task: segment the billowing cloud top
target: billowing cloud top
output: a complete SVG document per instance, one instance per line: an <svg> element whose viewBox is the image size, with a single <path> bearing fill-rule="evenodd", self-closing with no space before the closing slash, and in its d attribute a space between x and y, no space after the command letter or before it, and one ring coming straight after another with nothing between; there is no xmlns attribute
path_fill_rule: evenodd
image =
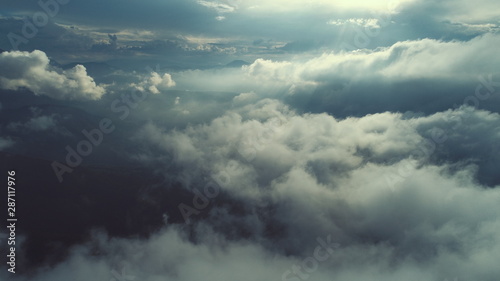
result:
<svg viewBox="0 0 500 281"><path fill-rule="evenodd" d="M86 68L81 65L76 65L74 68L66 70L57 69L49 65L50 61L46 54L41 51L36 50L32 52L23 52L19 51L5 52L0 54L0 85L1 88L11 90L17 90L25 87L37 95L44 95L59 99L86 99L95 100L100 99L105 92L103 87L96 85L93 78L87 75Z"/></svg>

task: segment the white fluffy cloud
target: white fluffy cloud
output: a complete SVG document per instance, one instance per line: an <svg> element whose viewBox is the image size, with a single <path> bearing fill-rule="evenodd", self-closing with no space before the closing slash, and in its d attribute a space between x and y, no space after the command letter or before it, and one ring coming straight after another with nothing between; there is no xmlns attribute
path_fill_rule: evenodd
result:
<svg viewBox="0 0 500 281"><path fill-rule="evenodd" d="M367 19L363 18L349 18L351 19L343 20L332 20L328 22L328 24L335 25L353 24L368 28L380 28L380 26L378 22L378 19L368 18Z"/></svg>
<svg viewBox="0 0 500 281"><path fill-rule="evenodd" d="M375 1L359 0L349 1L345 0L337 1L317 0L308 2L306 6L303 2L298 0L288 1L279 0L270 2L259 0L258 1L248 2L240 1L240 8L245 9L249 12L256 11L254 12L278 13L287 12L302 11L314 8L326 10L330 12L347 11L351 11L356 9L365 11L388 12L392 12L402 5L413 2L415 0L408 0L394 1L390 0L382 1Z"/></svg>
<svg viewBox="0 0 500 281"><path fill-rule="evenodd" d="M311 93L325 85L332 88L342 85L369 83L375 85L390 84L421 79L427 79L431 81L438 81L440 89L456 85L456 78L465 83L473 83L470 87L475 87L478 82L478 76L485 77L498 74L498 64L500 63L495 46L500 44L500 36L495 34L487 34L468 41L453 41L447 42L429 39L399 42L389 47L372 50L360 50L348 52L332 52L306 59L299 59L287 61L277 61L266 59L257 59L251 64L240 69L200 70L180 72L176 76L179 87L191 90L201 90L243 92L254 92L260 96L274 96L286 94L305 93ZM383 97L386 93L378 93Z"/></svg>
<svg viewBox="0 0 500 281"><path fill-rule="evenodd" d="M45 53L41 51L36 50L32 52L24 52L18 51L6 52L0 53L0 63L2 67L0 70L0 85L3 89L16 90L25 87L37 95L45 95L57 99L74 99L83 100L87 99L94 100L100 99L105 92L105 89L95 83L92 77L88 76L85 67L81 65L77 65L73 68L68 70L61 70L49 65L49 59Z"/></svg>
<svg viewBox="0 0 500 281"><path fill-rule="evenodd" d="M166 73L162 76L156 72L152 72L149 77L144 78L144 80L137 84L133 83L131 86L137 89L142 91L147 90L154 94L158 94L162 91L175 86L176 84L172 78L170 74Z"/></svg>
<svg viewBox="0 0 500 281"><path fill-rule="evenodd" d="M319 57L311 59L305 62L276 62L268 60L259 59L249 66L245 68L250 75L256 76L260 79L286 81L290 83L307 82L323 82L337 78L346 78L358 80L363 79L372 79L376 77L396 81L401 79L422 78L467 78L482 74L498 73L497 66L500 61L495 55L496 49L491 47L500 43L500 35L489 34L464 42L455 41L445 42L429 39L413 41L398 42L390 47L363 51L325 54Z"/></svg>
<svg viewBox="0 0 500 281"><path fill-rule="evenodd" d="M257 240L271 248L285 249L303 257L314 247L316 237L331 234L343 248L313 276L319 280L362 280L371 276L372 280L398 280L404 277L430 280L461 279L493 280L499 270L485 262L497 259L500 240L497 234L500 229L498 201L500 194L499 188L489 188L477 182L481 170L500 183L493 166L499 166L500 152L493 150L499 141L500 115L466 108L438 113L430 116L408 118L398 113L381 113L358 118L336 119L325 114L298 115L288 110L279 101L265 100L230 112L206 125L193 126L181 131L161 134L161 129L150 124L138 135L165 151L176 151L175 165L188 175L194 186L203 186L202 171L220 178L224 177L222 191L256 209L266 206L274 211L268 215L286 230L277 238L263 238L263 221L255 214L238 215L229 213L222 207L214 207L205 222L227 229L233 220L244 221ZM489 153L491 162L484 161Z"/></svg>
<svg viewBox="0 0 500 281"><path fill-rule="evenodd" d="M470 164L479 164L493 177L493 165L498 164L494 157L487 161L476 162L473 158L499 155L500 151L493 150L495 141L500 141L498 135L500 117L496 114L465 108L438 113L427 117L417 117L406 120L401 113L383 113L366 116L362 118L350 118L338 120L326 114L296 115L280 102L272 100L263 100L254 105L248 105L235 111L231 111L207 125L190 128L185 131L162 135L161 130L150 124L139 134L166 151L176 151L179 164L194 172L197 165L207 169L212 173L221 172L232 159L240 162L235 170L235 182L247 182L251 179L253 186L277 180L294 167L305 168L322 182L334 182L339 180L338 176L363 166L368 162L393 164L406 159L429 162L436 161L456 162L465 161ZM243 193L249 191L249 187L241 185ZM449 155L462 155L462 158L448 158Z"/></svg>

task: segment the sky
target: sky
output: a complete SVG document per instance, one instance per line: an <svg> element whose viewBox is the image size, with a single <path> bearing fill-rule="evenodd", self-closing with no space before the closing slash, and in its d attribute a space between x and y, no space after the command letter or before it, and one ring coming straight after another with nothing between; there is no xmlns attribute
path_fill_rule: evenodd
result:
<svg viewBox="0 0 500 281"><path fill-rule="evenodd" d="M2 199L2 214L0 279L25 281L94 280L101 281L288 280L362 280L497 281L499 276L500 240L500 59L497 52L500 41L500 1L488 0L471 1L403 0L397 1L255 0L192 0L98 1L54 0L26 1L0 0L0 163L2 173L15 172L15 199L15 233L8 226L8 199Z"/></svg>

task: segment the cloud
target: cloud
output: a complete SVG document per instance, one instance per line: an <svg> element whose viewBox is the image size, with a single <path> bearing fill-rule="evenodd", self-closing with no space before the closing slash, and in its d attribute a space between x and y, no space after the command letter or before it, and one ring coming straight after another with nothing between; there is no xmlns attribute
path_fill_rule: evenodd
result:
<svg viewBox="0 0 500 281"><path fill-rule="evenodd" d="M357 10L383 12L392 11L396 10L398 7L408 3L415 2L413 1L382 1L378 2L359 0L361 1L336 1L334 2L322 0L310 1L309 6L305 6L303 2L299 1L285 1L279 0L274 2L256 1L249 3L243 2L240 6L241 9L245 8L250 11L272 13L281 13L286 12L291 13L291 12L308 10L314 8L318 9L319 8L332 12L340 10L344 12L348 11Z"/></svg>
<svg viewBox="0 0 500 281"><path fill-rule="evenodd" d="M171 75L167 73L166 73L162 76L155 72L154 71L148 81L150 85L149 90L153 92L154 93L159 93L159 92L158 88L163 89L169 88L175 86L175 81L173 81Z"/></svg>
<svg viewBox="0 0 500 281"><path fill-rule="evenodd" d="M178 88L196 91L254 92L260 99L270 97L284 100L293 107L304 112L326 112L341 117L352 115L361 116L372 113L387 111L406 111L423 112L427 114L466 104L495 111L499 102L499 73L496 66L500 63L492 46L500 43L500 36L493 34L488 34L466 41L452 41L448 42L431 39L398 42L391 46L370 50L358 50L339 52L329 52L305 58L286 60L257 59L251 64L238 69L232 69L184 71L176 73L176 80Z"/></svg>
<svg viewBox="0 0 500 281"><path fill-rule="evenodd" d="M131 61L136 61L123 52L126 48L130 52L140 54L144 52L167 55L157 43L192 36L205 36L211 38L222 38L231 47L237 48L242 56L247 52L254 54L264 53L283 56L283 51L304 52L314 52L332 49L338 50L341 43L345 40L352 44L352 39L366 26L370 27L380 26L376 35L366 47L372 49L382 46L389 46L399 41L427 38L452 40L453 39L465 40L489 31L489 28L471 28L470 25L498 25L498 19L490 12L497 5L489 0L484 0L474 5L461 1L460 6L448 1L413 0L409 1L312 1L306 5L301 1L256 1L248 2L239 0L219 1L200 1L196 0L159 2L149 0L140 5L132 1L119 1L113 0L105 4L95 1L64 6L66 12L57 14L58 23L48 22L49 30L43 29L25 45L20 46L24 50L43 49L51 56L67 60L74 58L74 51L93 60L117 57ZM33 3L14 3L10 14L17 18L40 10L39 6ZM0 26L6 27L6 33L14 30L17 34L21 34L23 22L9 18ZM259 38L278 43L268 48L253 48L252 42ZM108 39L108 33L117 34L120 40L117 53L114 44L102 43ZM346 28L329 24L332 20L338 23L350 21L353 28ZM11 48L5 37L0 39L0 43L4 49ZM472 20L465 17L471 10L474 14ZM203 57L202 62L210 61L211 57ZM100 52L86 52L92 47ZM118 5L122 8L119 12L113 9ZM92 9L92 13L80 13L88 9ZM279 49L287 44L291 44L288 48ZM141 49L132 51L129 47ZM289 58L285 53L284 59Z"/></svg>
<svg viewBox="0 0 500 281"><path fill-rule="evenodd" d="M222 14L226 13L230 13L235 11L235 9L233 6L222 3L215 2L209 1L199 0L198 3L199 4L206 7L211 8Z"/></svg>
<svg viewBox="0 0 500 281"><path fill-rule="evenodd" d="M495 10L500 9L500 5L497 1L489 0L483 0L473 5L469 2L465 1L461 1L457 2L448 0L436 3L435 4L442 7L447 14L445 16L450 19L463 22L470 23L482 23L490 21L494 21L499 19L498 13L492 12Z"/></svg>
<svg viewBox="0 0 500 281"><path fill-rule="evenodd" d="M22 124L18 122L9 124L8 128L11 129L16 130L20 127L23 127L29 130L38 131L43 131L52 129L56 129L56 122L54 118L54 116L39 116L31 119L27 122L23 124Z"/></svg>
<svg viewBox="0 0 500 281"><path fill-rule="evenodd" d="M487 255L491 260L497 256L484 245L497 247L498 239L487 239L499 225L496 216L500 210L495 204L500 195L497 188L490 189L477 183L478 170L496 178L491 184L498 186L500 180L490 166L487 162L468 162L490 151L498 140L497 132L500 115L466 108L440 113L426 117L415 117L408 119L397 113L382 113L363 117L338 120L325 114L312 114L298 115L288 111L279 102L268 100L228 113L206 125L195 126L156 138L154 144L178 153L176 166L188 174L195 186L204 184L199 171L204 171L215 177L227 177L221 189L244 206L255 206L258 215L260 208L270 208L274 212L266 214L285 230L278 235L266 237L262 243L277 252L283 251L303 257L314 243L316 237L329 232L345 248L340 251L335 262L327 264L339 279L366 276L376 267L380 280L415 275L418 267L423 266L429 280L442 280L447 276L466 276L470 278L487 278L495 269L481 267L481 258L475 259L464 270L446 266L449 261L459 262L461 256ZM208 209L209 218L204 220L223 232L231 230L230 223L237 217L256 240L261 241L266 224L262 219L252 220L256 214L251 212L236 215L226 214L224 204ZM395 173L401 180L392 183L388 178ZM463 207L465 201L474 202L474 207ZM486 238L485 244L472 242ZM479 212L487 205L488 213ZM152 133L160 128L148 127ZM254 157L246 153L253 150Z"/></svg>
<svg viewBox="0 0 500 281"><path fill-rule="evenodd" d="M77 65L73 68L68 70L59 70L49 65L49 59L44 52L36 50L32 52L13 51L0 53L0 63L4 66L0 72L0 85L3 89L16 90L25 87L37 95L45 95L57 99L66 99L95 100L100 99L105 92L105 89L94 82L93 78L88 76L85 67L81 65Z"/></svg>
<svg viewBox="0 0 500 281"><path fill-rule="evenodd" d="M464 12L461 8L446 1L437 2L424 0L416 1L311 1L307 6L300 1L277 2L261 1L246 2L238 0L220 1L176 1L158 2L149 0L140 5L132 1L119 1L113 0L103 5L99 2L91 1L83 5L75 3L65 6L65 12L57 14L56 23L51 22L27 43L20 46L22 50L42 49L53 58L70 62L75 59L75 53L86 60L99 61L119 58L132 64L137 62L135 55L154 54L156 59L177 66L172 59L193 49L181 38L202 36L217 39L206 43L226 42L227 55L214 63L208 52L187 65L197 62L198 69L210 62L216 65L237 54L240 59L250 54L253 59L260 54L271 55L277 59L290 59L289 53L315 53L343 49L340 45L346 42L354 46L353 38L371 28L370 34L375 34L364 47L372 49L383 46L389 46L399 41L427 38L450 40L465 40L498 29L498 20L492 15L483 20L468 20L454 15ZM8 33L12 31L21 35L23 22L18 18L41 9L34 3L14 3L11 14L17 19L4 18L0 25ZM496 5L486 0L464 11L485 10ZM258 48L252 43L258 38L271 43ZM3 49L10 49L10 44L5 36L0 42ZM112 40L108 43L108 34L117 34L119 43ZM92 9L92 13L80 13L87 9ZM113 9L120 4L120 12ZM341 25L327 24L333 21ZM471 6L464 2L461 7ZM208 50L210 45L205 45L203 49Z"/></svg>
<svg viewBox="0 0 500 281"><path fill-rule="evenodd" d="M43 28L39 28L35 36L26 41L21 41L18 46L19 50L26 51L40 50L44 51L51 60L56 60L60 63L74 62L76 52L81 56L85 50L90 49L92 45L96 43L96 39L91 32L87 30L83 31L76 26L72 25L62 24L58 22L49 21ZM13 33L23 37L23 27L25 23L21 17L4 18L0 19L0 31L6 34ZM0 47L6 50L10 50L13 48L8 36L0 37Z"/></svg>
<svg viewBox="0 0 500 281"><path fill-rule="evenodd" d="M332 76L340 78L367 79L374 77L398 79L421 78L442 78L461 77L465 75L496 73L495 66L499 63L494 54L494 50L490 45L499 43L500 39L498 35L489 34L466 42L455 41L451 42L445 42L429 39L399 42L387 48L354 52L336 53L327 53L304 62L278 62L261 59L246 67L249 74L269 79L277 79L284 81L296 82L300 79L305 81L318 82Z"/></svg>
<svg viewBox="0 0 500 281"><path fill-rule="evenodd" d="M254 183L264 184L278 179L293 167L305 167L319 179L326 182L334 181L338 173L341 175L365 165L368 160L377 164L398 162L407 159L413 159L437 164L450 163L479 164L479 170L484 172L484 177L480 177L483 183L500 184L500 180L493 172L493 166L498 164L496 160L497 150L491 151L498 137L495 133L498 129L499 115L466 107L435 114L427 117L415 117L408 119L399 113L381 113L358 118L349 118L339 121L325 114L297 116L278 101L264 100L257 103L244 106L240 109L235 109L214 120L210 124L188 129L184 132L179 132L155 137L153 143L169 151L176 151L180 163L188 169L197 170L195 165L201 165L209 169L211 173L219 173L231 159L241 161L238 176L260 175L265 182L261 182L258 178L253 178ZM235 176L235 182L249 182L249 178L239 178ZM153 127L148 127L148 135L160 129ZM480 136L486 139L472 138L470 136ZM250 192L247 186L241 191ZM214 150L218 151L217 155L212 155ZM477 158L486 160L475 162ZM265 173L273 178L266 178ZM325 165L330 168L324 170Z"/></svg>
<svg viewBox="0 0 500 281"><path fill-rule="evenodd" d="M14 141L7 137L0 137L0 151L2 151L6 149L7 148L9 148L14 145Z"/></svg>
<svg viewBox="0 0 500 281"><path fill-rule="evenodd" d="M255 101L258 99L258 95L254 92L249 92L247 93L242 93L237 96L236 95L233 99L233 101L235 104L242 105L247 104Z"/></svg>
<svg viewBox="0 0 500 281"><path fill-rule="evenodd" d="M133 83L131 86L143 91L146 89L152 93L155 94L159 94L161 90L165 90L169 88L174 87L176 84L174 80L172 78L170 74L166 73L162 76L156 72L151 72L149 77L145 78L144 79L143 81L137 84Z"/></svg>
<svg viewBox="0 0 500 281"><path fill-rule="evenodd" d="M188 280L206 274L205 268L215 268L219 275L229 279L234 276L233 266L259 272L259 280L277 278L313 253L319 237L331 236L341 247L335 251L334 256L309 274L320 280L357 280L370 277L381 280L420 278L439 281L457 276L470 279L492 280L497 267L485 265L484 260L496 260L499 241L494 234L500 229L497 221L500 177L496 173L500 157L498 149L500 114L466 107L426 114L388 112L340 118L323 113L306 113L279 100L282 89L287 96L305 95L303 87L330 85L327 74L332 73L345 78L366 66L371 70L392 67L400 60L409 60L409 53L429 55L423 49L442 44L450 52L455 44L431 40L423 42L407 42L396 52L395 47L377 52L357 52L327 55L302 62L261 60L240 69L183 72L175 77L178 84L189 75L206 75L207 81L191 78L194 83L212 82L215 89L225 86L254 88L254 92L200 94L178 91L171 95L153 95L141 105L130 123L148 123L139 129L124 127L131 134L127 137L106 136L106 142L113 146L116 138L125 143L123 150L154 175L166 179L154 187L167 190L181 184L187 193L203 189L210 177L220 180L221 192L201 214L192 216L193 225L182 227L170 224L150 238L141 240L127 239L99 244L99 237L73 251L71 257L49 270L37 274L33 280L55 280L67 278L70 274L108 279L113 278L112 269L119 272L121 260L131 261L130 275L152 279L166 277L176 280ZM145 76L133 76L145 90L154 85L158 91L173 86L172 76L155 72ZM21 125L39 129L50 127L52 115L32 110L33 116L22 120ZM174 120L172 112L188 109L199 116L212 112L218 113L193 122ZM174 213L166 214L171 217L180 216L175 206L181 203L193 204L190 197L173 197ZM412 79L417 70L401 76L380 71L374 77L386 76L390 79ZM134 245L145 250L142 261L135 260L137 250L128 248ZM89 255L86 249L102 253L97 257ZM174 244L180 245L177 251L170 251ZM298 85L294 91L288 91L293 84ZM185 176L189 181L179 180L179 175ZM278 98L265 98L266 93ZM342 64L347 73L338 69ZM177 96L182 102L176 105Z"/></svg>
<svg viewBox="0 0 500 281"><path fill-rule="evenodd" d="M328 22L328 24L335 25L353 24L368 28L380 28L380 26L378 22L378 19L370 18L366 19L362 18L350 18L352 19L342 20L332 20Z"/></svg>
<svg viewBox="0 0 500 281"><path fill-rule="evenodd" d="M33 116L33 117L24 123L20 121L14 122L7 125L7 128L15 131L25 129L29 131L46 131L48 130L57 131L57 118L56 114L48 115L41 115L42 111L40 108L34 107L30 107L30 110Z"/></svg>

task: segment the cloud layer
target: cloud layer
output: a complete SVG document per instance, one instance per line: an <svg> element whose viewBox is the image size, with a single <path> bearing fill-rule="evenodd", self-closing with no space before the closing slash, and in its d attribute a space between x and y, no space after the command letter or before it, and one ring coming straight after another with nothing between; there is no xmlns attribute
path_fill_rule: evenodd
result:
<svg viewBox="0 0 500 281"><path fill-rule="evenodd" d="M158 280L346 280L469 280L498 281L500 244L500 174L500 78L498 1L482 0L478 2L418 0L398 1L243 1L239 0L91 1L60 4L58 11L41 26L44 8L34 2L11 2L0 16L0 34L17 34L19 51L12 51L8 36L0 37L0 153L2 170L18 169L21 181L19 214L25 223L19 225L16 280L101 280L105 281ZM63 181L53 167L55 162L67 165ZM0 279L11 279L3 263L0 267ZM29 24L38 26L34 36L26 35Z"/></svg>
<svg viewBox="0 0 500 281"><path fill-rule="evenodd" d="M279 101L267 99L231 110L205 125L194 125L182 130L166 131L150 122L135 134L134 142L157 149L147 157L158 159L151 168L162 174L166 180L162 188L170 188L177 184L196 195L204 192L207 182L216 179L220 189L219 196L211 197L209 206L190 216L191 224L170 224L168 216L180 216L177 212L165 214L165 228L148 239L113 239L97 231L88 244L75 247L69 259L50 270L37 272L34 280L62 280L71 275L75 280L117 278L116 274L150 280L192 280L207 276L211 279L275 280L399 280L403 278L410 280L495 280L499 272L493 261L498 259L500 240L499 179L494 167L498 167L499 152L490 150L498 143L499 115L466 107L425 116L411 116L387 112L356 118L337 119L326 114L297 114ZM319 241L337 244L327 260L311 262L315 248L321 245ZM188 204L194 208L193 202L184 199L176 202ZM491 182L481 180L480 173Z"/></svg>

